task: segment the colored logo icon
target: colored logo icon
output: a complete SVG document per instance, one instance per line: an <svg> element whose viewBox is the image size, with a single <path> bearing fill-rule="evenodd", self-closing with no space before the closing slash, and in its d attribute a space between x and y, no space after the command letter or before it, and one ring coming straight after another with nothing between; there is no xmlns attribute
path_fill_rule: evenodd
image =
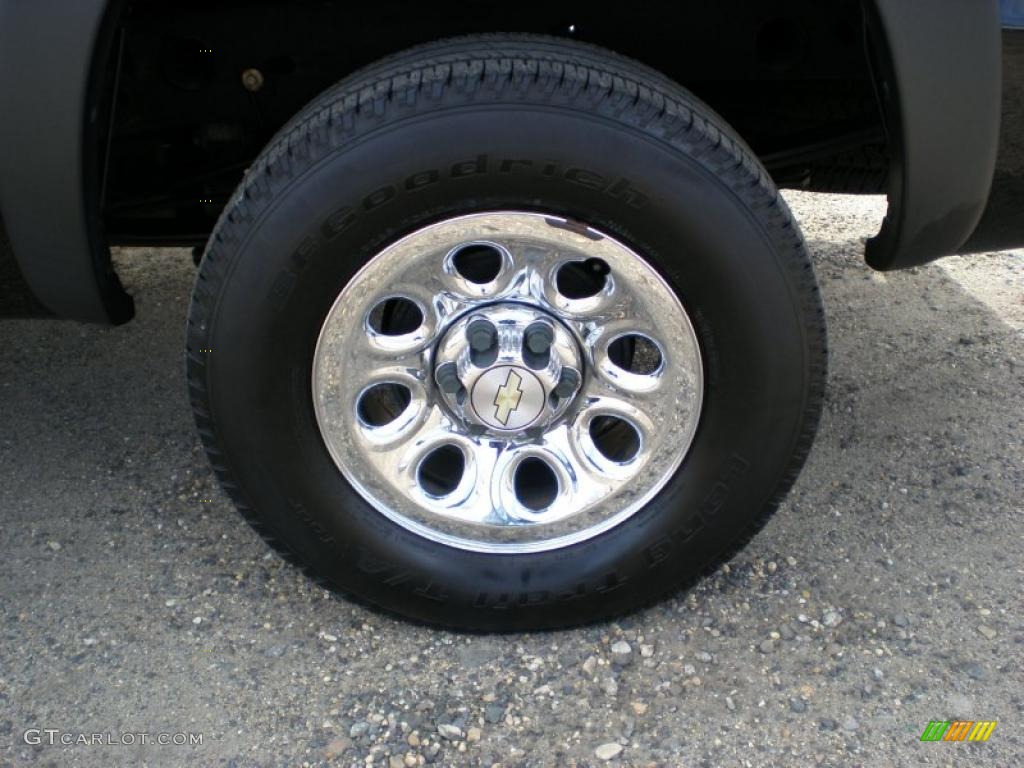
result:
<svg viewBox="0 0 1024 768"><path fill-rule="evenodd" d="M988 740L997 724L997 721L930 721L921 736L919 741L972 741L983 742Z"/></svg>

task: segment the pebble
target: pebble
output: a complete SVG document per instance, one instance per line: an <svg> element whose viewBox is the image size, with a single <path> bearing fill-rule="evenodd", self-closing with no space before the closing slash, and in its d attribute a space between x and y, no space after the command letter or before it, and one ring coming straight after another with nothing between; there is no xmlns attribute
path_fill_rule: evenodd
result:
<svg viewBox="0 0 1024 768"><path fill-rule="evenodd" d="M978 628L978 632L983 635L986 639L991 640L995 639L997 636L997 632L993 629L985 625L980 625Z"/></svg>
<svg viewBox="0 0 1024 768"><path fill-rule="evenodd" d="M699 661L705 663L710 663L714 660L712 654L705 651L696 653L695 658Z"/></svg>
<svg viewBox="0 0 1024 768"><path fill-rule="evenodd" d="M604 679L601 684L602 689L608 696L613 697L617 695L618 691L618 684L614 677L609 676Z"/></svg>
<svg viewBox="0 0 1024 768"><path fill-rule="evenodd" d="M758 646L758 650L763 654L769 654L775 650L775 641L770 639L761 642Z"/></svg>
<svg viewBox="0 0 1024 768"><path fill-rule="evenodd" d="M801 713L806 712L807 708L806 702L800 698L791 698L789 701L789 709L795 713Z"/></svg>
<svg viewBox="0 0 1024 768"><path fill-rule="evenodd" d="M484 718L487 723L494 724L500 723L504 719L505 707L499 704L491 704L486 707L484 713Z"/></svg>
<svg viewBox="0 0 1024 768"><path fill-rule="evenodd" d="M736 711L736 705L731 696L725 696L725 703L728 710L732 711Z"/></svg>
<svg viewBox="0 0 1024 768"><path fill-rule="evenodd" d="M850 732L856 732L859 728L859 723L856 719L851 716L844 719L842 726L844 730Z"/></svg>
<svg viewBox="0 0 1024 768"><path fill-rule="evenodd" d="M635 701L631 703L631 707L634 713L638 716L642 716L646 714L649 708L648 704L639 701Z"/></svg>
<svg viewBox="0 0 1024 768"><path fill-rule="evenodd" d="M986 676L985 670L977 663L972 662L963 665L962 668L967 675L973 679L978 680L984 680Z"/></svg>
<svg viewBox="0 0 1024 768"><path fill-rule="evenodd" d="M53 551L60 551L61 547L60 543L56 541L47 541L47 547Z"/></svg>
<svg viewBox="0 0 1024 768"><path fill-rule="evenodd" d="M822 623L827 627L835 627L840 625L843 620L841 614L835 611L828 611L823 615Z"/></svg>
<svg viewBox="0 0 1024 768"><path fill-rule="evenodd" d="M345 751L351 747L351 741L343 737L333 738L326 746L325 751L325 756L329 761L341 756Z"/></svg>
<svg viewBox="0 0 1024 768"><path fill-rule="evenodd" d="M452 741L456 741L462 738L464 734L460 728L451 724L439 724L436 729L440 735L447 740Z"/></svg>
<svg viewBox="0 0 1024 768"><path fill-rule="evenodd" d="M909 626L909 621L907 617L903 614L895 614L893 617L893 622L897 627L905 628Z"/></svg>
<svg viewBox="0 0 1024 768"><path fill-rule="evenodd" d="M947 697L943 710L945 718L968 719L976 708L973 701L963 694L954 693Z"/></svg>
<svg viewBox="0 0 1024 768"><path fill-rule="evenodd" d="M610 761L619 755L623 750L622 745L614 742L610 742L601 745L595 749L595 755L600 759L604 761Z"/></svg>
<svg viewBox="0 0 1024 768"><path fill-rule="evenodd" d="M353 739L361 738L370 728L370 723L363 721L359 721L352 725L349 730L349 737Z"/></svg>
<svg viewBox="0 0 1024 768"><path fill-rule="evenodd" d="M611 648L612 654L612 664L619 666L627 666L632 663L633 659L632 647L626 642L621 640L614 643Z"/></svg>
<svg viewBox="0 0 1024 768"><path fill-rule="evenodd" d="M480 728L476 727L469 727L466 732L466 741L472 743L479 742L482 736L482 732Z"/></svg>
<svg viewBox="0 0 1024 768"><path fill-rule="evenodd" d="M819 725L822 730L830 731L834 731L838 727L838 723L834 720L829 718L824 718L820 720Z"/></svg>

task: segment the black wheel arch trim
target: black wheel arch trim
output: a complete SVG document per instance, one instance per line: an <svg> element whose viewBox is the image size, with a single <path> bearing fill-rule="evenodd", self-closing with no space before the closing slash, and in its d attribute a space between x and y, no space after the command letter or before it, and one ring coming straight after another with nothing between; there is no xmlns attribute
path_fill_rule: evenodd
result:
<svg viewBox="0 0 1024 768"><path fill-rule="evenodd" d="M123 323L133 317L133 303L113 269L99 214L101 176L99 143L99 95L123 0L49 0L45 2L0 1L0 104L4 105L0 129L0 205L20 271L38 299L58 316L109 324Z"/></svg>
<svg viewBox="0 0 1024 768"><path fill-rule="evenodd" d="M959 251L976 227L987 203L995 169L1001 113L1002 48L998 0L871 0L866 5L876 77L892 154L888 193L889 209L879 233L866 244L866 260L874 269L887 270L916 266Z"/></svg>

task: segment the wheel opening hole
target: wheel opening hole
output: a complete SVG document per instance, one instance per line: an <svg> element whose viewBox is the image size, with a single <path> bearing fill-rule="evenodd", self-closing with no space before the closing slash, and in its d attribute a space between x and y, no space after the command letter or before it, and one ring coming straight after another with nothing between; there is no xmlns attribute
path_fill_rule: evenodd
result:
<svg viewBox="0 0 1024 768"><path fill-rule="evenodd" d="M502 254L495 246L484 244L471 244L459 248L452 257L452 263L457 272L470 283L481 285L487 284L496 279L501 270L502 264Z"/></svg>
<svg viewBox="0 0 1024 768"><path fill-rule="evenodd" d="M463 452L455 445L446 445L433 450L421 463L418 470L418 481L422 489L430 496L439 498L449 495L458 487L465 469L465 458Z"/></svg>
<svg viewBox="0 0 1024 768"><path fill-rule="evenodd" d="M423 321L423 313L413 301L400 297L394 297L378 302L371 311L368 320L371 329L380 335L395 336L411 333L420 327Z"/></svg>
<svg viewBox="0 0 1024 768"><path fill-rule="evenodd" d="M394 421L405 411L411 400L411 392L406 386L394 383L383 383L372 386L362 393L359 399L357 407L359 419L369 427L382 427Z"/></svg>
<svg viewBox="0 0 1024 768"><path fill-rule="evenodd" d="M610 268L606 262L596 257L582 261L568 262L559 268L556 275L556 285L560 294L570 299L582 299L591 297L600 293L605 287Z"/></svg>
<svg viewBox="0 0 1024 768"><path fill-rule="evenodd" d="M661 367L663 358L661 351L657 344L647 337L636 334L629 334L614 340L609 346L608 354L612 363L622 369L635 374L644 375L650 375L656 372Z"/></svg>
<svg viewBox="0 0 1024 768"><path fill-rule="evenodd" d="M598 450L609 460L622 463L632 460L638 453L640 449L640 435L632 424L618 417L602 415L592 419L589 429L590 436Z"/></svg>
<svg viewBox="0 0 1024 768"><path fill-rule="evenodd" d="M516 496L520 503L527 508L534 511L540 511L546 509L557 499L559 487L558 480L554 472L546 462L536 457L529 457L520 462L516 469L514 480L514 488Z"/></svg>

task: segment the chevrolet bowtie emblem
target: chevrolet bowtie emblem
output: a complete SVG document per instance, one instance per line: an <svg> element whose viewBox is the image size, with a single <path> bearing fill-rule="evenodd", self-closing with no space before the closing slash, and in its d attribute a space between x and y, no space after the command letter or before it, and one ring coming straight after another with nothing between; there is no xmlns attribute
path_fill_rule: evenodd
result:
<svg viewBox="0 0 1024 768"><path fill-rule="evenodd" d="M511 415L518 407L523 395L523 390L521 389L522 377L511 369L504 384L498 388L494 401L496 407L495 418L503 425L507 425Z"/></svg>

